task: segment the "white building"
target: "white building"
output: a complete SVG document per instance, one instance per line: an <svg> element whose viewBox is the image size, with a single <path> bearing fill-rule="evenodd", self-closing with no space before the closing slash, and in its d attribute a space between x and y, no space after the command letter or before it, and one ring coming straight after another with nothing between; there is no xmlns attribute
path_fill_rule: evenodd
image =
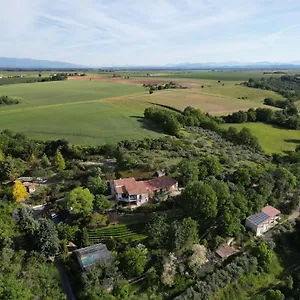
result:
<svg viewBox="0 0 300 300"><path fill-rule="evenodd" d="M262 209L262 211L253 215L248 217L246 220L245 226L252 231L256 233L256 237L261 235L277 224L277 222L280 218L280 216L279 216L281 212L275 208L271 206L267 206Z"/></svg>
<svg viewBox="0 0 300 300"><path fill-rule="evenodd" d="M145 183L142 181L136 181L135 178L126 178L124 179L114 180L110 181L110 186L111 192L118 204L123 204L131 206L139 206L149 201L148 191L146 188Z"/></svg>

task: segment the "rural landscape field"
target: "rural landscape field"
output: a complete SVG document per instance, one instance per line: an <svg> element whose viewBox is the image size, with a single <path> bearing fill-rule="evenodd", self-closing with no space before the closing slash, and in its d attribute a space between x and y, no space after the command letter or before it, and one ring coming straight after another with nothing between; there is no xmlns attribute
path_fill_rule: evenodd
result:
<svg viewBox="0 0 300 300"><path fill-rule="evenodd" d="M19 105L0 107L0 130L8 129L14 132L21 132L35 139L46 140L64 138L75 144L90 145L99 145L109 142L117 142L126 139L130 140L163 135L142 118L145 108L156 105L165 105L181 110L188 106L194 107L213 115L225 115L237 111L266 106L262 103L266 97L270 97L283 100L282 96L271 91L249 88L239 84L251 77L255 78L266 77L263 71L224 71L220 72L202 71L183 72L161 71L121 71L113 73L93 71L82 77L78 76L70 77L65 81L37 83L1 85L0 90L1 94L18 99ZM158 90L151 94L142 84L165 84L172 81L188 88L186 89ZM274 138L272 150L279 151L292 148L294 144L285 141L284 131L278 129L278 135L283 134L281 145L276 143L277 134L269 136L268 145ZM36 73L29 73L27 77L37 77ZM258 133L260 139L264 139L264 134ZM293 138L297 137L298 132L293 132ZM47 72L42 76L50 76ZM9 71L3 74L9 76ZM14 76L19 73L13 72Z"/></svg>
<svg viewBox="0 0 300 300"><path fill-rule="evenodd" d="M300 300L300 73L299 38L300 0L209 1L175 0L149 1L125 0L59 0L1 1L0 113L0 300Z"/></svg>

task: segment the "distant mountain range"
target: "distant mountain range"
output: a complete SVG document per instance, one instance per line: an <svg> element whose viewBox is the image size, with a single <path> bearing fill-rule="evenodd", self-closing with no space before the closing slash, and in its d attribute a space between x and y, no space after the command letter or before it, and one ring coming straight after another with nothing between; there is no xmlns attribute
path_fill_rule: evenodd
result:
<svg viewBox="0 0 300 300"><path fill-rule="evenodd" d="M5 68L10 69L16 69L14 68L23 69L73 69L86 68L86 67L79 65L70 63L55 61L42 60L17 58L0 57L0 68L5 69Z"/></svg>
<svg viewBox="0 0 300 300"><path fill-rule="evenodd" d="M184 69L188 70L205 69L300 69L300 61L294 61L289 63L271 62L265 62L267 61L259 62L240 62L233 61L229 62L223 62L193 63L171 64L164 66L169 69Z"/></svg>
<svg viewBox="0 0 300 300"><path fill-rule="evenodd" d="M300 69L300 61L295 61L287 63L271 62L264 61L262 62L239 62L235 61L223 62L191 63L169 64L162 66L136 66L132 65L128 66L117 66L93 68L75 64L64 62L43 60L14 58L0 57L0 68L3 69L7 68L8 69L100 69L116 69L123 70L127 69L144 70L158 69L173 70L224 70L232 69L236 70L243 69L257 69L272 70L276 69L280 70L285 69Z"/></svg>

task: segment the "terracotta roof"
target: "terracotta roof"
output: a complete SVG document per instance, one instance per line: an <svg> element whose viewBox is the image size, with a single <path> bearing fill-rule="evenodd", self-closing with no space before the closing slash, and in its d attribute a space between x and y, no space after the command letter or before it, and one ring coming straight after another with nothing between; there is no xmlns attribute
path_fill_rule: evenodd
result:
<svg viewBox="0 0 300 300"><path fill-rule="evenodd" d="M136 181L135 178L123 178L125 179L113 180L113 182L115 186L116 192L120 194L127 193L130 195L145 194L149 193L148 192L145 184L143 181Z"/></svg>
<svg viewBox="0 0 300 300"><path fill-rule="evenodd" d="M158 178L152 179L144 182L146 183L147 188L153 191L155 191L161 189L166 189L170 188L177 183L177 181L169 177L160 177Z"/></svg>
<svg viewBox="0 0 300 300"><path fill-rule="evenodd" d="M236 253L237 252L238 252L237 250L231 247L226 244L224 244L218 248L216 252L221 258L224 258L232 255Z"/></svg>
<svg viewBox="0 0 300 300"><path fill-rule="evenodd" d="M137 183L133 186L127 187L126 185L126 188L128 192L129 195L142 194L148 194L148 189L147 191L145 183L141 181L142 182L135 182Z"/></svg>
<svg viewBox="0 0 300 300"><path fill-rule="evenodd" d="M269 216L272 217L274 217L280 214L281 212L277 209L271 206L267 206L263 208L262 207L262 212L263 212Z"/></svg>

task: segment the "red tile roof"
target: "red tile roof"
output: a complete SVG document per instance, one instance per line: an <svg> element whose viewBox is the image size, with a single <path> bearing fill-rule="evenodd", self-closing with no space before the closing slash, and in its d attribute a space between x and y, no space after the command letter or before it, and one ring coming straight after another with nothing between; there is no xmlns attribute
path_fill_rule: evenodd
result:
<svg viewBox="0 0 300 300"><path fill-rule="evenodd" d="M236 253L237 252L238 252L237 250L231 247L226 244L224 244L218 248L216 252L221 258L224 258L232 255Z"/></svg>
<svg viewBox="0 0 300 300"><path fill-rule="evenodd" d="M153 179L146 181L145 182L145 183L148 189L152 191L156 191L162 189L169 189L174 185L178 182L177 181L169 177L161 177Z"/></svg>
<svg viewBox="0 0 300 300"><path fill-rule="evenodd" d="M269 216L270 217L274 217L280 214L281 212L277 209L271 206L267 206L263 208L262 207L262 212L263 212Z"/></svg>
<svg viewBox="0 0 300 300"><path fill-rule="evenodd" d="M148 193L145 183L142 181L136 181L135 178L123 178L125 179L114 180L112 181L115 186L116 192L119 194L128 193L129 195L146 194Z"/></svg>

